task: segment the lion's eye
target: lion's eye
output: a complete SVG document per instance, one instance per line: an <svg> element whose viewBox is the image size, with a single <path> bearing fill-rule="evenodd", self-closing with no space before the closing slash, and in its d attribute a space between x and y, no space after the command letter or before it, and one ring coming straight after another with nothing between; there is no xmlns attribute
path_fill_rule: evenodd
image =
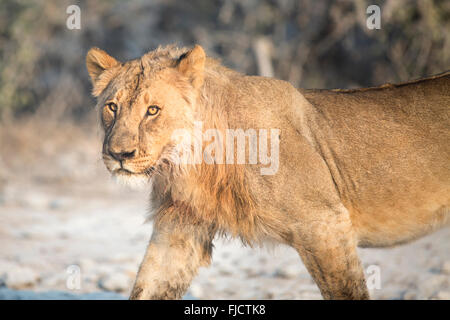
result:
<svg viewBox="0 0 450 320"><path fill-rule="evenodd" d="M160 110L160 108L158 106L154 105L148 107L147 114L150 116L155 116Z"/></svg>
<svg viewBox="0 0 450 320"><path fill-rule="evenodd" d="M116 112L118 107L117 106L116 104L111 102L110 104L109 102L106 106L110 111L114 113Z"/></svg>

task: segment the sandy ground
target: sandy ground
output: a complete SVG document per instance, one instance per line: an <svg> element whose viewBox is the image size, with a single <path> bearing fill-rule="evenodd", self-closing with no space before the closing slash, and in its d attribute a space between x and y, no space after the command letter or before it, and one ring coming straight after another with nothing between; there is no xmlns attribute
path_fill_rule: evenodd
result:
<svg viewBox="0 0 450 320"><path fill-rule="evenodd" d="M98 145L81 145L73 150L60 153L50 165L44 162L39 165L33 157L14 166L4 150L0 149L0 200L0 299L46 299L50 298L73 299L115 299L126 298L130 291L138 267L151 234L151 224L144 224L148 204L146 191L132 191L116 185L111 180L98 157ZM319 292L294 249L282 246L268 249L243 247L238 241L216 239L212 267L201 269L191 286L186 297L192 299L321 299ZM450 299L450 229L443 229L433 234L410 244L390 249L360 249L360 256L369 277L375 286L380 279L379 287L370 291L373 299ZM89 181L92 174L96 177L95 182Z"/></svg>

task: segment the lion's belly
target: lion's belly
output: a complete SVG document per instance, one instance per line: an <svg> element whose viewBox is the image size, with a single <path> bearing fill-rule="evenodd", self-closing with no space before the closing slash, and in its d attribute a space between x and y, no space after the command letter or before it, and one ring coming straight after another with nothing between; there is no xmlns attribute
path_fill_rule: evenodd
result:
<svg viewBox="0 0 450 320"><path fill-rule="evenodd" d="M345 159L340 161L340 170L342 197L343 201L349 204L348 208L352 215L352 220L359 238L360 246L390 246L407 242L425 235L449 223L450 219L450 169L448 160L449 146L441 141L438 145L443 152L439 152L432 148L425 150L419 148L411 149L411 145L406 144L397 148L395 152L378 154L379 158L375 156L362 157L360 162L356 164ZM377 154L373 149L367 148L369 155ZM426 142L422 141L419 146L424 146Z"/></svg>
<svg viewBox="0 0 450 320"><path fill-rule="evenodd" d="M445 198L443 194L440 201L436 201L436 198L415 206L412 200L410 205L402 203L395 207L385 207L381 206L377 207L367 208L363 211L357 210L350 210L353 225L355 229L358 239L358 243L360 247L384 247L396 245L408 242L426 235L442 227L450 225L450 195L448 192Z"/></svg>

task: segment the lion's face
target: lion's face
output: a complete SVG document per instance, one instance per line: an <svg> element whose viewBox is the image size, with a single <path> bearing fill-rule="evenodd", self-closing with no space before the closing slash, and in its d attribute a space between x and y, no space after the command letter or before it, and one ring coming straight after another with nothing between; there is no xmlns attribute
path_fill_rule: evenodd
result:
<svg viewBox="0 0 450 320"><path fill-rule="evenodd" d="M102 126L105 132L102 153L104 162L108 170L120 181L127 183L146 182L164 161L169 161L178 142L171 136L176 129L192 129L194 121L194 110L195 96L199 86L197 75L192 73L199 64L203 67L205 56L201 48L197 47L177 60L164 55L164 59L155 59L156 53L152 52L139 59L120 64L101 50L93 49L88 53L87 60L88 70L93 80L94 87L93 94L98 96L98 104ZM105 61L110 62L104 66Z"/></svg>
<svg viewBox="0 0 450 320"><path fill-rule="evenodd" d="M180 90L169 83L166 78L176 77L172 70L163 70L156 78L144 79L137 89L126 87L120 87L105 98L101 111L101 118L105 134L102 153L105 164L109 171L115 176L136 177L140 176L144 178L150 175L157 165L158 160L162 159L165 153L170 153L174 146L174 142L171 138L173 131L178 128L186 128L189 124L192 114L191 107L181 94Z"/></svg>

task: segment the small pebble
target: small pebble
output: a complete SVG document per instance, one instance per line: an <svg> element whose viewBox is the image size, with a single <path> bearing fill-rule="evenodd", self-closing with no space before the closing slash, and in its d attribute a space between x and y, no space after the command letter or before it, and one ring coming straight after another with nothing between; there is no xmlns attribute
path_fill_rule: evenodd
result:
<svg viewBox="0 0 450 320"><path fill-rule="evenodd" d="M32 270L26 267L16 267L4 273L0 276L1 282L6 286L13 289L21 289L33 287L39 280L39 276Z"/></svg>
<svg viewBox="0 0 450 320"><path fill-rule="evenodd" d="M450 275L450 261L445 261L442 265L441 271L445 274Z"/></svg>
<svg viewBox="0 0 450 320"><path fill-rule="evenodd" d="M118 273L111 275L107 275L100 278L98 282L98 286L99 288L107 291L122 292L126 292L130 290L132 285L132 281L129 277L124 274Z"/></svg>
<svg viewBox="0 0 450 320"><path fill-rule="evenodd" d="M435 295L436 300L437 299L442 300L450 300L450 291L444 290L440 291Z"/></svg>

